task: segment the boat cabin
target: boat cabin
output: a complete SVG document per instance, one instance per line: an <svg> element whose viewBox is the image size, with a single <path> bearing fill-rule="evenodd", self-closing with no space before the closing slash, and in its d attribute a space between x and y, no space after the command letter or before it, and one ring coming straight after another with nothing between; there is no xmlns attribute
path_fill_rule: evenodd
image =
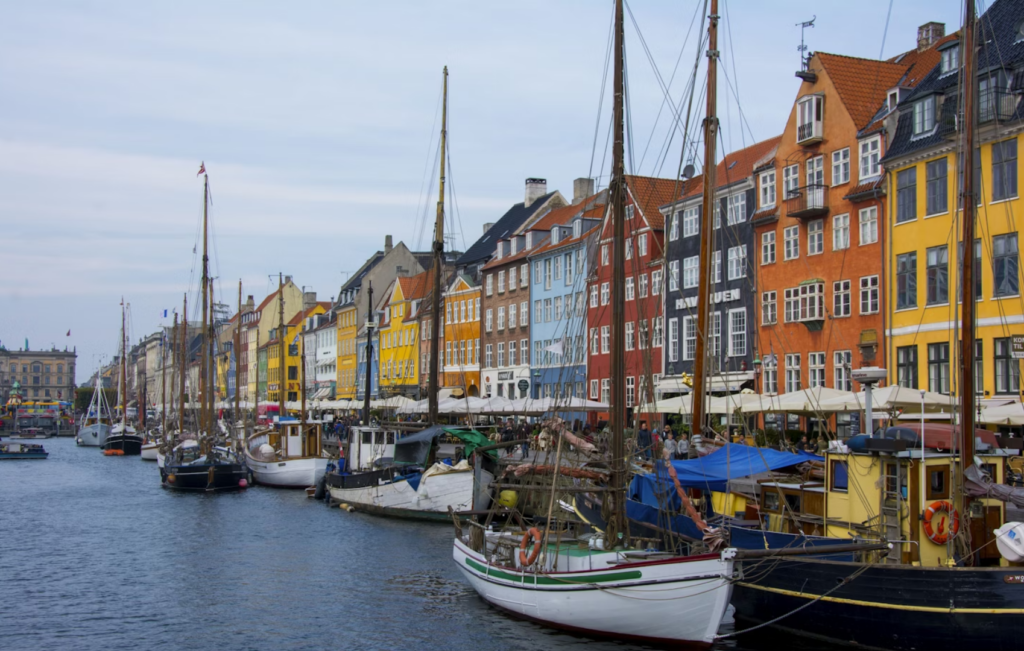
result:
<svg viewBox="0 0 1024 651"><path fill-rule="evenodd" d="M321 457L321 445L320 424L315 422L307 422L303 432L303 425L298 421L287 421L279 422L279 428L268 433L268 443L278 452L281 458Z"/></svg>
<svg viewBox="0 0 1024 651"><path fill-rule="evenodd" d="M383 459L389 462L394 458L396 435L396 431L389 431L379 427L351 427L349 431L347 458L347 472L354 472L373 469L379 466Z"/></svg>

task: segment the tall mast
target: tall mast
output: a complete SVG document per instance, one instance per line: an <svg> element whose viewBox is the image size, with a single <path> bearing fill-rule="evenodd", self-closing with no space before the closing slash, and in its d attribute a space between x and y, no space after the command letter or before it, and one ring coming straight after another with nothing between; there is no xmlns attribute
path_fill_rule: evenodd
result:
<svg viewBox="0 0 1024 651"><path fill-rule="evenodd" d="M238 423L240 410L239 400L240 392L239 386L240 382L240 325L242 317L241 309L242 291L242 282L240 278L238 293L238 309L235 328L233 350L235 373L235 382L233 420Z"/></svg>
<svg viewBox="0 0 1024 651"><path fill-rule="evenodd" d="M692 389L692 433L703 434L705 429L707 371L705 367L706 357L706 342L709 336L710 291L712 278L712 264L714 257L714 230L713 226L717 167L716 162L716 141L718 136L717 101L717 48L718 0L710 0L710 12L708 30L708 70L706 100L706 114L704 122L704 154L702 214L700 235L701 243L699 254L699 282L697 308L697 346L695 356Z"/></svg>
<svg viewBox="0 0 1024 651"><path fill-rule="evenodd" d="M124 302L122 297L122 319L121 346L120 391L122 418L122 435L126 434L127 421L126 414L127 392L127 370L126 355L127 351L126 332L126 323Z"/></svg>
<svg viewBox="0 0 1024 651"><path fill-rule="evenodd" d="M370 400L372 381L372 368L371 364L373 349L372 339L373 323L373 297L372 282L368 281L367 316L366 371L366 376L364 402L364 411L365 425L369 427L370 421Z"/></svg>
<svg viewBox="0 0 1024 651"><path fill-rule="evenodd" d="M179 342L181 347L180 351L179 378L180 385L179 396L179 410L178 414L179 422L178 427L179 433L184 432L185 393L187 366L188 332L187 303L187 291L183 299L183 315L181 336Z"/></svg>
<svg viewBox="0 0 1024 651"><path fill-rule="evenodd" d="M208 175L204 174L204 197L203 230L202 276L200 285L202 298L201 328L204 348L208 341L207 321L208 317L208 298L207 294L209 281L208 272L208 247L207 243L208 227ZM199 410L199 431L206 429L208 437L210 434L207 418L206 407L206 399L209 389L206 376L207 368L207 357L204 351L200 356L199 381L199 395L201 399Z"/></svg>
<svg viewBox="0 0 1024 651"><path fill-rule="evenodd" d="M963 250L961 278L962 311L961 320L960 383L961 471L973 463L974 456L975 418L974 410L975 388L974 368L975 364L975 297L974 286L976 198L973 174L975 157L976 89L976 55L975 48L976 24L974 0L966 0L963 36L963 137L962 160L963 188L961 197L963 209L963 216L961 243ZM969 498L965 497L965 512Z"/></svg>
<svg viewBox="0 0 1024 651"><path fill-rule="evenodd" d="M431 331L428 383L428 422L432 424L437 422L438 410L439 373L438 369L439 341L441 322L441 314L440 310L441 298L443 256L443 235L446 159L447 84L448 74L446 65L443 70L443 95L442 124L440 142L440 161L439 196L437 204L433 250L433 291L431 303L433 327Z"/></svg>
<svg viewBox="0 0 1024 651"><path fill-rule="evenodd" d="M214 416L215 400L217 393L215 350L214 309L214 300L213 279L211 278L208 286L210 311L207 329L209 336L206 340L205 350L208 362L208 385L210 389L207 401L208 407L209 436L211 443L216 439L217 421Z"/></svg>
<svg viewBox="0 0 1024 651"><path fill-rule="evenodd" d="M283 292L283 276L279 272L279 322L278 335L279 357L279 426L283 425L283 420L286 412L285 397L285 379L286 375L285 362L286 358L285 339L284 313Z"/></svg>
<svg viewBox="0 0 1024 651"><path fill-rule="evenodd" d="M613 161L610 189L611 201L610 211L613 235L613 273L611 293L612 307L611 340L611 442L612 464L610 517L607 522L606 537L610 546L615 547L621 535L623 543L627 542L628 534L625 511L626 460L625 439L626 416L625 389L624 302L625 256L625 227L624 220L626 188L624 162L624 33L623 0L615 0L614 62Z"/></svg>
<svg viewBox="0 0 1024 651"><path fill-rule="evenodd" d="M174 391L176 378L173 370L179 366L176 362L176 351L178 346L179 332L178 316L175 312L172 333L172 339L170 349L170 354L172 362L171 395L171 403L174 404ZM168 435L166 428L166 417L164 420L164 440L165 444L171 444L171 439ZM166 355L164 363L166 364Z"/></svg>
<svg viewBox="0 0 1024 651"><path fill-rule="evenodd" d="M161 357L161 435L166 441L166 360L167 356L166 343L166 330L162 327L160 347Z"/></svg>
<svg viewBox="0 0 1024 651"><path fill-rule="evenodd" d="M306 358L305 339L304 328L306 316L303 305L303 310L300 314L300 321L297 327L297 337L302 349L299 366L300 384L300 398L301 402L300 411L300 431L303 449L302 454L306 455L305 446L304 430L306 419L306 377L305 372Z"/></svg>

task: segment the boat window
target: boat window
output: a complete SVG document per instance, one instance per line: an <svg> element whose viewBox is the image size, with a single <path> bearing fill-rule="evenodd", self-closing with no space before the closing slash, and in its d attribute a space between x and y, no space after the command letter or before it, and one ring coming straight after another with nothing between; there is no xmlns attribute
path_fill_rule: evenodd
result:
<svg viewBox="0 0 1024 651"><path fill-rule="evenodd" d="M764 494L764 498L763 501L765 510L775 512L779 512L779 497L777 491L773 488L768 488Z"/></svg>
<svg viewBox="0 0 1024 651"><path fill-rule="evenodd" d="M831 460L830 467L831 490L844 492L848 491L848 471L845 461Z"/></svg>
<svg viewBox="0 0 1024 651"><path fill-rule="evenodd" d="M394 444L395 442L395 433L393 432L387 432L387 444Z"/></svg>
<svg viewBox="0 0 1024 651"><path fill-rule="evenodd" d="M383 444L384 440L384 434L381 430L374 433L374 444L379 445Z"/></svg>
<svg viewBox="0 0 1024 651"><path fill-rule="evenodd" d="M794 513L798 513L802 512L801 501L801 496L798 494L786 492L784 494L788 508Z"/></svg>
<svg viewBox="0 0 1024 651"><path fill-rule="evenodd" d="M362 431L362 444L371 444L373 440L372 437L373 432L367 431Z"/></svg>
<svg viewBox="0 0 1024 651"><path fill-rule="evenodd" d="M949 467L942 467L940 468L930 468L928 472L928 482L927 499L931 500L936 499L946 499L949 495Z"/></svg>

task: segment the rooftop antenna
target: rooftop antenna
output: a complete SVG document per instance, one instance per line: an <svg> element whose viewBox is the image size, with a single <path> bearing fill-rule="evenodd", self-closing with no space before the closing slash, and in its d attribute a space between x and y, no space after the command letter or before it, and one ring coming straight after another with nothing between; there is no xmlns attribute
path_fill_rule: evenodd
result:
<svg viewBox="0 0 1024 651"><path fill-rule="evenodd" d="M809 48L805 44L805 30L808 28L813 28L816 20L816 15L814 15L811 20L795 24L801 28L801 43L798 47L798 51L800 52L801 70L806 70L809 59L805 54Z"/></svg>

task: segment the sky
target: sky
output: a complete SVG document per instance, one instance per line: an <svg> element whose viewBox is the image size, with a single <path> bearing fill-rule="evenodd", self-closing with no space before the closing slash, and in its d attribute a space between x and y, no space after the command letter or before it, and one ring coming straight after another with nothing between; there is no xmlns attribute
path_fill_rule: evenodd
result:
<svg viewBox="0 0 1024 651"><path fill-rule="evenodd" d="M538 176L571 200L573 179L592 175L607 185L611 71L605 76L613 4L611 0L432 1L174 2L54 1L5 4L0 29L0 341L7 348L77 348L79 384L117 351L122 300L130 306L130 338L135 342L165 323L162 310L180 309L184 292L196 293L203 200L201 161L209 174L212 272L219 301L236 304L238 281L257 302L275 288L279 271L324 300L335 298L340 284L392 235L414 250L428 250L436 196L442 67L449 69L449 177L446 227L452 247L462 251L524 194L524 179ZM721 1L719 102L725 152L781 134L798 88L800 22L817 18L804 35L809 49L862 57L890 57L915 47L917 26L933 20L958 29L961 3L956 0ZM683 145L662 86L675 106L682 104L696 57L700 8L694 0L632 0L626 19L630 172L672 178L678 166ZM703 102L696 99L693 124L699 124Z"/></svg>

